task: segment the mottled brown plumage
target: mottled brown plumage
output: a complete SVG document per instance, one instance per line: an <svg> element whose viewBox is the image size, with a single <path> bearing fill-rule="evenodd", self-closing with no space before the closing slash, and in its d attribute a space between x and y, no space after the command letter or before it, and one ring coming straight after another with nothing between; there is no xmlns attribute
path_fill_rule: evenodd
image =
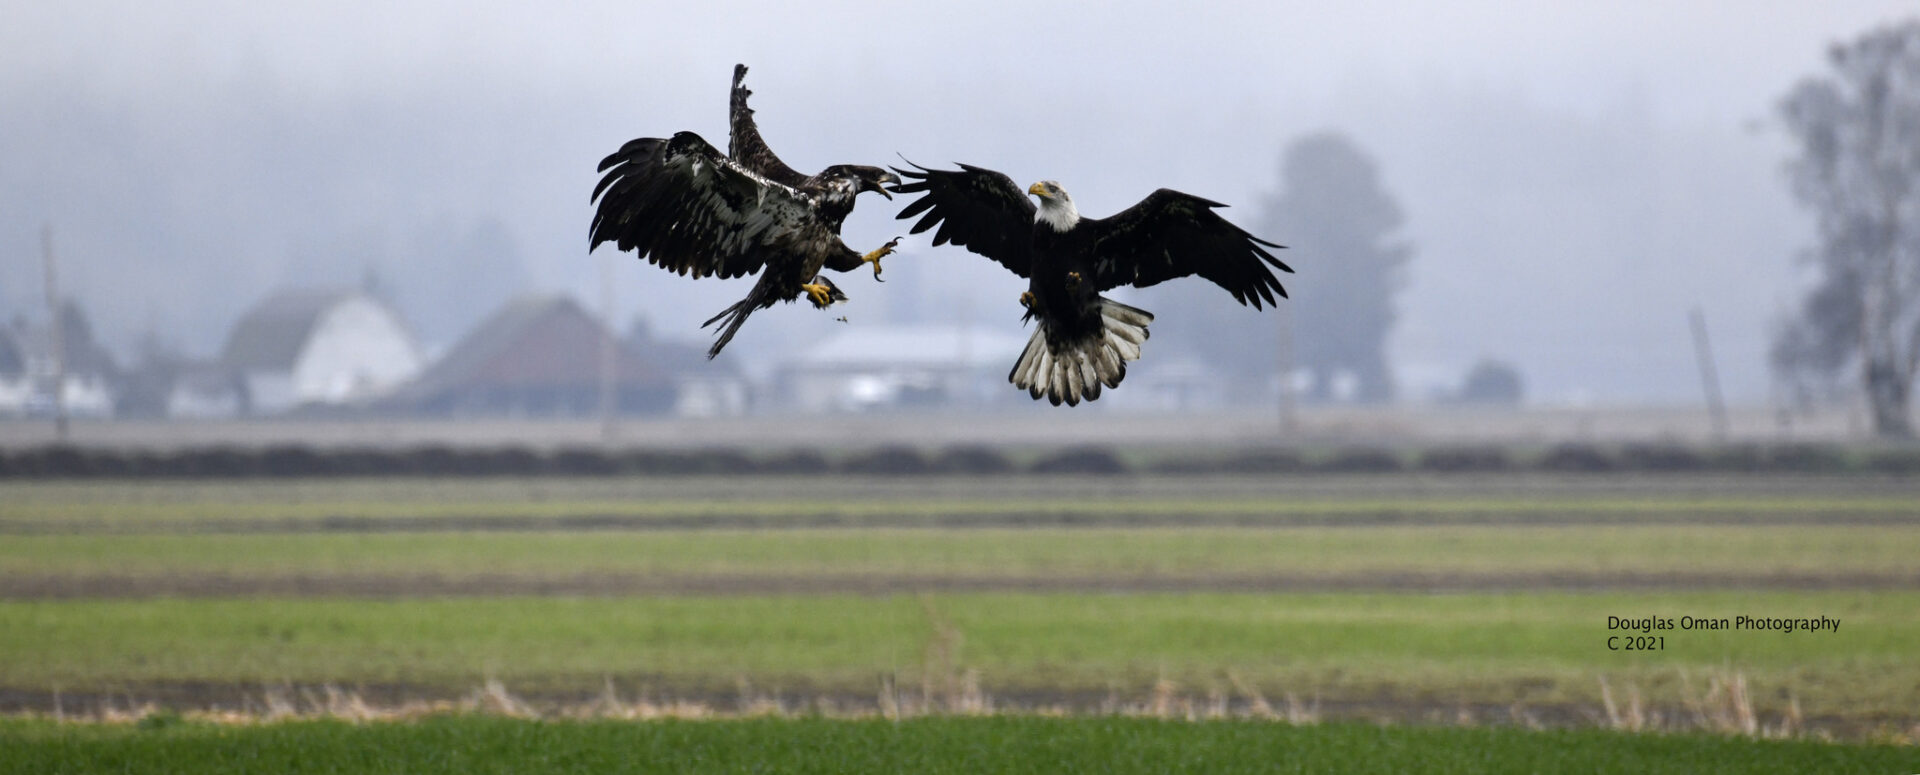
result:
<svg viewBox="0 0 1920 775"><path fill-rule="evenodd" d="M703 325L723 324L708 357L716 356L753 311L806 296L821 309L847 297L818 273L825 268L846 273L872 262L877 279L880 258L890 252L894 242L865 255L848 248L838 235L860 192L873 191L891 198L883 186L901 179L879 166L833 165L812 176L800 175L775 156L762 139L746 101L751 92L744 87L745 65L735 69L730 105L730 155L724 155L694 132L680 132L669 138L642 138L631 141L599 163L603 176L592 193L598 208L590 226L590 251L607 241L669 271L697 278L716 276L726 279L757 273L761 276L747 296Z"/></svg>

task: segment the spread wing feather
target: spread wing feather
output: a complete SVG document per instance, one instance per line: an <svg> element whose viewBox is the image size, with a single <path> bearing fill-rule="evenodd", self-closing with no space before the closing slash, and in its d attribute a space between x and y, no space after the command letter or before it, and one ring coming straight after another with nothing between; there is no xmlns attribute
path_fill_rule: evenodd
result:
<svg viewBox="0 0 1920 775"><path fill-rule="evenodd" d="M1125 285L1145 287L1178 277L1197 275L1226 289L1237 301L1259 308L1287 295L1272 270L1293 271L1267 249L1284 247L1258 238L1222 218L1213 209L1225 205L1163 187L1126 210L1104 219L1083 219L1080 228L1087 229L1098 288L1102 291Z"/></svg>
<svg viewBox="0 0 1920 775"><path fill-rule="evenodd" d="M753 111L747 104L747 98L753 93L742 83L748 69L744 64L737 64L734 72L730 103L730 123L729 156L746 168L774 182L799 189L809 178L792 169L776 156L759 133Z"/></svg>
<svg viewBox="0 0 1920 775"><path fill-rule="evenodd" d="M892 188L894 193L923 194L900 211L898 220L922 216L909 232L917 234L936 227L932 242L936 246L949 242L1002 264L1021 277L1028 277L1035 205L1011 178L999 172L963 164L960 171L931 170L909 162L913 170L894 168L906 181Z"/></svg>
<svg viewBox="0 0 1920 775"><path fill-rule="evenodd" d="M599 204L590 228L590 250L607 241L622 250L631 250L655 265L686 276L731 278L756 273L769 261L801 260L811 244L837 239L820 224L805 194L744 169L692 132L680 132L670 139L642 138L630 142L601 162L599 169L604 175L592 193Z"/></svg>

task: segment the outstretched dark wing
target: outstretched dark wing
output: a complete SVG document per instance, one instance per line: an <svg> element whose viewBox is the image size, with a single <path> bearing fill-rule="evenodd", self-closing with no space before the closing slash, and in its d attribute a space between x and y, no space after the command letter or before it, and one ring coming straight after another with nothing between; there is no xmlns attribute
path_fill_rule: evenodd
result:
<svg viewBox="0 0 1920 775"><path fill-rule="evenodd" d="M772 152L761 136L753 117L753 110L747 106L747 98L753 93L744 86L743 80L748 68L743 64L737 64L734 72L730 103L730 139L728 155L747 169L775 182L798 189L809 178L788 167Z"/></svg>
<svg viewBox="0 0 1920 775"><path fill-rule="evenodd" d="M620 250L631 250L654 264L683 275L730 278L757 272L767 261L801 259L810 242L837 238L823 228L803 194L743 169L693 132L680 132L670 139L644 138L632 141L602 161L598 169L605 174L593 191L599 206L590 228L590 250L605 242L614 242Z"/></svg>
<svg viewBox="0 0 1920 775"><path fill-rule="evenodd" d="M895 193L924 195L905 206L896 218L905 219L926 213L909 231L916 234L938 225L931 244L937 246L948 242L997 261L1021 277L1028 277L1035 205L1010 177L998 172L963 164L960 171L931 170L909 162L913 170L893 168L908 181L892 187Z"/></svg>
<svg viewBox="0 0 1920 775"><path fill-rule="evenodd" d="M1083 219L1079 228L1087 231L1097 287L1102 291L1125 285L1144 287L1182 276L1198 275L1228 290L1239 302L1260 308L1263 301L1269 305L1287 294L1271 270L1293 271L1266 249L1284 247L1255 237L1213 212L1223 204L1164 188L1126 210L1106 219Z"/></svg>

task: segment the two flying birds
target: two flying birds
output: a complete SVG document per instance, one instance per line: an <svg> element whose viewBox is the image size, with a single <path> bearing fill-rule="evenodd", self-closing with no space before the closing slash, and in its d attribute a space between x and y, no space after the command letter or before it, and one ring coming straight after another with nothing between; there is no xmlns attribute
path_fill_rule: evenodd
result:
<svg viewBox="0 0 1920 775"><path fill-rule="evenodd" d="M1272 270L1293 271L1268 250L1280 246L1253 236L1213 212L1222 204L1164 188L1109 218L1083 218L1060 183L1045 180L1023 189L1003 173L963 164L956 170L833 165L809 177L792 170L768 148L754 123L743 65L735 67L730 104L730 143L725 155L692 132L631 141L599 164L604 175L593 192L599 206L590 227L590 250L608 241L670 271L695 277L760 275L746 297L703 324L721 328L708 358L718 355L753 311L804 297L818 309L847 298L821 271L851 272L871 264L877 279L898 238L864 254L848 247L838 234L859 193L917 194L897 218L919 218L910 233L933 231L933 246L950 243L997 262L1030 282L1020 301L1036 328L1008 379L1035 398L1074 406L1120 384L1128 362L1139 358L1153 314L1100 295L1119 286L1143 287L1194 274L1226 289L1238 302L1259 308L1287 295Z"/></svg>

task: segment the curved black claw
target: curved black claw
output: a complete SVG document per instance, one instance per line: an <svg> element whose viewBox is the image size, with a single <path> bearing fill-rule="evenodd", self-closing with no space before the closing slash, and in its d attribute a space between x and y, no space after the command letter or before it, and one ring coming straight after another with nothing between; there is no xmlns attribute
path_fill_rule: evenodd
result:
<svg viewBox="0 0 1920 775"><path fill-rule="evenodd" d="M873 264L875 278L877 282L885 282L880 278L881 270L880 260L886 256L892 254L901 237L897 236L884 245L862 257L862 261L869 262Z"/></svg>

